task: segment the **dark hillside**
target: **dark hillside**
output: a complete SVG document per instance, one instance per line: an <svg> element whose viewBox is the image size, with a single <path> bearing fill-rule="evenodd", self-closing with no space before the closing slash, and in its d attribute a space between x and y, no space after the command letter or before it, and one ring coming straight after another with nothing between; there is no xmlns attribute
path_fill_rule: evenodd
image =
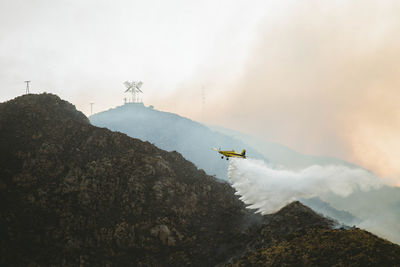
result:
<svg viewBox="0 0 400 267"><path fill-rule="evenodd" d="M75 110L74 106L52 94L26 95L0 104L0 266L51 266L180 266L184 265L209 266L245 260L246 255L267 251L273 258L278 245L286 241L297 258L307 252L297 247L303 242L313 242L314 235L308 233L328 233L311 249L317 252L337 238L333 233L333 222L320 216L298 202L292 203L277 213L263 217L246 210L227 183L217 181L200 170L176 152L166 152L149 143L132 138L124 134L92 126L83 114ZM354 239L364 244L362 236L368 233L360 230L354 233L344 230L337 248L345 248L353 253L329 253L330 262L357 262L351 260L365 254ZM368 255L377 263L388 262L394 265L400 263L400 247L371 235L368 240L375 243L368 251ZM280 262L288 262L293 259L287 255ZM395 256L387 260L388 253Z"/></svg>
<svg viewBox="0 0 400 267"><path fill-rule="evenodd" d="M370 233L357 229L344 230L344 229L331 230L321 229L308 229L308 230L296 232L275 243L270 246L253 251L247 253L225 266L399 266L399 248L387 241L382 240ZM377 252L383 256L376 257Z"/></svg>
<svg viewBox="0 0 400 267"><path fill-rule="evenodd" d="M1 153L1 182L2 264L23 265L33 262L40 264L77 264L81 262L95 263L146 264L184 262L199 264L208 264L221 261L240 247L240 243L232 244L232 238L241 239L240 229L242 225L261 218L251 215L235 197L232 189L228 184L217 182L175 152L168 153L147 142L130 138L126 135L91 126L83 114L75 110L73 106L53 95L27 95L0 105Z"/></svg>

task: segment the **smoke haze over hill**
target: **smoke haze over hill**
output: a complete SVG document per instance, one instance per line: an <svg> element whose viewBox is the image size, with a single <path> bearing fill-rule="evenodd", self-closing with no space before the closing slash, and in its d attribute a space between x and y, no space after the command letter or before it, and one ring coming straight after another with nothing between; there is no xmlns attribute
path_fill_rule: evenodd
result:
<svg viewBox="0 0 400 267"><path fill-rule="evenodd" d="M176 113L195 120L239 130L271 141L280 143L306 154L335 156L362 166L384 177L392 177L395 184L400 173L399 112L399 53L400 3L395 0L381 1L377 0L301 1L290 0L280 1L219 1L190 2L175 0L166 2L154 1L52 1L42 0L34 1L21 0L0 2L0 45L2 101L24 92L24 80L32 80L31 92L54 92L76 104L78 108L90 114L90 102L94 102L94 112L122 104L124 88L122 84L127 79L143 79L144 101L160 109Z"/></svg>
<svg viewBox="0 0 400 267"><path fill-rule="evenodd" d="M400 124L398 117L400 96L398 89L400 78L399 68L400 56L397 49L400 45L400 38L397 33L400 27L400 5L398 1L353 1L311 1L303 2L289 1L285 8L276 10L276 16L265 16L254 39L240 70L232 70L238 66L224 65L216 70L212 67L204 67L194 85L206 80L207 98L206 111L202 118L207 122L246 132L268 140L280 143L307 154L336 156L362 166L398 184L400 177L400 144L399 140ZM196 97L195 93L187 90L193 83L189 82L169 100L173 103L180 103L173 108L177 113L196 115L194 110L182 100ZM225 59L223 53L215 55L207 66L218 66ZM228 82L221 82L233 73ZM165 107L165 103L156 103Z"/></svg>

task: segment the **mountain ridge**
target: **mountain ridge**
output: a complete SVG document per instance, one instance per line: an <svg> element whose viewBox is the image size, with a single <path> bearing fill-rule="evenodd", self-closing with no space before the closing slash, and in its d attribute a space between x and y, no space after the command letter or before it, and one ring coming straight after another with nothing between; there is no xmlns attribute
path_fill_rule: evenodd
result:
<svg viewBox="0 0 400 267"><path fill-rule="evenodd" d="M253 148L238 140L228 137L225 135L211 130L205 125L174 113L159 111L151 107L145 107L143 103L127 103L127 104L95 114L89 117L92 124L96 126L103 127L128 134L130 136L153 143L157 146L168 151L177 151L200 168L205 170L210 175L215 175L218 179L228 180L227 173L228 162L221 160L219 154L212 150L213 147L220 148L241 150L246 147L247 155L267 161L269 161Z"/></svg>

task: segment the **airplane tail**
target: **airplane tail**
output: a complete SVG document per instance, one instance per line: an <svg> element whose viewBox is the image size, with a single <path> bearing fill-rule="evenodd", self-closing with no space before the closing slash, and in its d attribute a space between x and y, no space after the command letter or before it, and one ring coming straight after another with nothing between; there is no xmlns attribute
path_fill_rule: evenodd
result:
<svg viewBox="0 0 400 267"><path fill-rule="evenodd" d="M246 152L245 148L244 150L243 148L241 155L244 156L245 156Z"/></svg>

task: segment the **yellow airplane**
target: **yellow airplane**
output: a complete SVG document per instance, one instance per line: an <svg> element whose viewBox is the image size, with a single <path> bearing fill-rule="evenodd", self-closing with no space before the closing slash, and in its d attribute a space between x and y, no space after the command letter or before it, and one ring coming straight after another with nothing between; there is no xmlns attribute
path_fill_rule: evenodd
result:
<svg viewBox="0 0 400 267"><path fill-rule="evenodd" d="M244 149L243 148L242 153L235 152L234 150L230 151L225 151L219 150L215 148L212 149L223 155L221 157L221 159L223 159L225 155L227 161L230 158L228 157L242 158L246 159L245 153L246 155L246 150Z"/></svg>

